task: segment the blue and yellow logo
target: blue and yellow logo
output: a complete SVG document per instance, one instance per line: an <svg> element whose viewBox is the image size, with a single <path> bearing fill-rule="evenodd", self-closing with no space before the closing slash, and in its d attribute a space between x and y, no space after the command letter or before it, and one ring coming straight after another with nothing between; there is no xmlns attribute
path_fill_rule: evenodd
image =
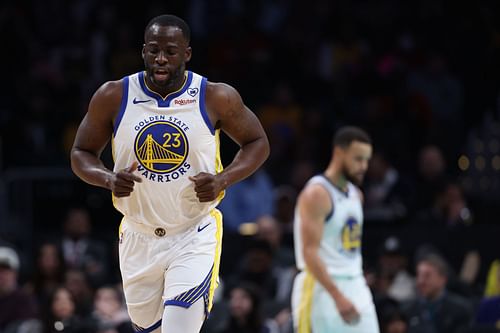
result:
<svg viewBox="0 0 500 333"><path fill-rule="evenodd" d="M136 137L135 144L135 153L138 160L143 167L149 171L161 174L172 172L182 166L188 154L188 142L185 133L176 125L167 121L156 121L142 128Z"/></svg>
<svg viewBox="0 0 500 333"><path fill-rule="evenodd" d="M361 237L362 233L361 231L361 227L357 220L353 217L349 217L345 223L341 231L341 239L342 249L345 254L351 255L355 254L360 251L361 245Z"/></svg>

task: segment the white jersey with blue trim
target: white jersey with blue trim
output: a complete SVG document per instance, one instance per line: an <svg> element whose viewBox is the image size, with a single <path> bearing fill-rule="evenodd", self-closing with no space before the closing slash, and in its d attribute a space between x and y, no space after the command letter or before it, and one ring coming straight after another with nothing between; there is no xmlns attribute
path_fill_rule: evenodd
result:
<svg viewBox="0 0 500 333"><path fill-rule="evenodd" d="M362 272L361 239L362 235L363 213L360 195L357 188L352 183L348 183L347 188L347 192L344 192L331 183L329 179L322 175L317 175L309 180L306 186L310 186L314 184L318 184L324 187L329 194L332 201L333 210L325 220L324 228L319 250L319 256L325 264L328 272L331 276L348 277L360 276ZM306 265L304 260L302 239L300 230L302 221L296 208L294 223L294 243L297 268L300 270L306 270Z"/></svg>
<svg viewBox="0 0 500 333"><path fill-rule="evenodd" d="M130 221L152 227L163 227L167 234L178 233L197 223L217 205L224 193L217 200L207 203L200 203L194 190L194 183L187 177L196 175L200 172L215 174L222 171L219 152L219 130L214 129L209 119L205 106L206 78L186 70L184 83L181 89L168 95L164 98L146 86L144 71L123 78L123 95L119 113L115 121L113 143L114 172L131 166L134 161L138 161L137 175L143 178L142 183L136 183L130 196L121 198L113 197L114 206Z"/></svg>

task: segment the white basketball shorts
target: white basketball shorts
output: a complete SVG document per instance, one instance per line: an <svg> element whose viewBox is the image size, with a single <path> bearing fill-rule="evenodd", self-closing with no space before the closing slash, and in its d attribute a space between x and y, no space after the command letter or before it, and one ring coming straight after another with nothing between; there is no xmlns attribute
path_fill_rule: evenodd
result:
<svg viewBox="0 0 500 333"><path fill-rule="evenodd" d="M360 319L357 323L349 324L344 322L337 309L333 299L320 283L316 281L310 273L302 271L296 277L294 283L292 295L292 313L295 333L378 333L379 329L377 317L371 293L363 276L353 277L332 277L336 285L346 298L352 302L360 314Z"/></svg>
<svg viewBox="0 0 500 333"><path fill-rule="evenodd" d="M215 208L210 214L196 225L181 233L169 236L160 227L155 229L138 224L124 218L120 227L119 259L125 297L129 314L137 331L150 332L160 327L164 306L179 306L188 308L202 297L205 303L205 312L207 316L211 308L214 291L217 286L221 248L222 234L222 214Z"/></svg>

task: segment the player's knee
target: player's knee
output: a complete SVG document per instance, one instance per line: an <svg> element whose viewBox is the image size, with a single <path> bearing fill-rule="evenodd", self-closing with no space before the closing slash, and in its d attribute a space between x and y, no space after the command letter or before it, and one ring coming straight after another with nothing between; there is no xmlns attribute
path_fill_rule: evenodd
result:
<svg viewBox="0 0 500 333"><path fill-rule="evenodd" d="M128 312L134 327L134 330L137 332L149 329L155 330L156 328L161 327L161 314L158 310L154 310L152 306L145 306L147 305L142 303L132 304L128 303L127 305L128 309Z"/></svg>
<svg viewBox="0 0 500 333"><path fill-rule="evenodd" d="M150 333L160 333L161 331L161 324L162 320L159 320L154 324L150 326L141 326L133 322L132 323L132 327L135 332L141 332L146 331Z"/></svg>
<svg viewBox="0 0 500 333"><path fill-rule="evenodd" d="M182 331L187 333L194 332L199 332L205 318L205 306L203 299L199 299L188 307L177 306L172 304L165 305L162 324L165 331L171 330L172 331Z"/></svg>

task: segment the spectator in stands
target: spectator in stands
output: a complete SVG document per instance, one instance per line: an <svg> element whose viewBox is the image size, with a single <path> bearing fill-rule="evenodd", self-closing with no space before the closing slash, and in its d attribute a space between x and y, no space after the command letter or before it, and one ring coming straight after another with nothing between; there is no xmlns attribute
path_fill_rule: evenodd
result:
<svg viewBox="0 0 500 333"><path fill-rule="evenodd" d="M64 233L62 241L62 250L67 268L78 269L84 271L93 287L97 287L105 283L107 278L108 256L108 252L105 245L101 242L91 238L91 222L89 213L86 209L80 208L71 208L68 212L64 224Z"/></svg>
<svg viewBox="0 0 500 333"><path fill-rule="evenodd" d="M319 171L315 164L313 160L307 159L301 159L290 165L289 169L290 175L286 182L288 184L298 192L300 192L303 188L309 179L316 175Z"/></svg>
<svg viewBox="0 0 500 333"><path fill-rule="evenodd" d="M394 306L385 308L380 314L379 319L381 333L408 333L408 321L406 317L402 311L396 306Z"/></svg>
<svg viewBox="0 0 500 333"><path fill-rule="evenodd" d="M266 315L273 316L282 331L290 324L290 330L292 320L291 315L290 300L293 283L297 270L295 264L293 249L283 246L282 241L283 230L279 222L271 216L263 216L257 220L258 228L256 238L267 241L271 245L273 256L272 269L273 275L277 277L276 292L273 299L265 300L268 312Z"/></svg>
<svg viewBox="0 0 500 333"><path fill-rule="evenodd" d="M93 306L93 290L89 284L88 280L84 272L76 269L70 269L65 272L64 283L64 287L71 293L73 301L75 305L75 309L76 313L83 316L87 316L91 313Z"/></svg>
<svg viewBox="0 0 500 333"><path fill-rule="evenodd" d="M255 222L260 216L273 213L274 202L273 193L273 185L271 179L265 171L262 169L240 182L229 187L226 191L226 195L219 206L224 216L224 230L230 232L238 232L240 225L244 223Z"/></svg>
<svg viewBox="0 0 500 333"><path fill-rule="evenodd" d="M261 296L258 287L251 283L245 282L241 282L230 291L229 304L229 318L224 329L219 333L278 333L278 329L274 322L265 320L262 316L261 309Z"/></svg>
<svg viewBox="0 0 500 333"><path fill-rule="evenodd" d="M63 282L65 270L64 261L59 248L54 243L43 243L38 249L36 256L35 268L31 280L26 284L25 288L34 294L39 305L44 306L48 304L49 297Z"/></svg>
<svg viewBox="0 0 500 333"><path fill-rule="evenodd" d="M447 180L446 169L446 161L440 148L435 145L427 145L421 149L418 156L417 175L415 192L416 194L414 210L419 210L432 206L434 199L441 188L443 183Z"/></svg>
<svg viewBox="0 0 500 333"><path fill-rule="evenodd" d="M418 299L404 305L403 310L407 316L409 325L408 333L458 333L466 328L470 325L472 317L472 306L464 299L446 290L446 286L449 268L445 260L437 254L427 254L418 261L416 269L417 275L416 281L418 294Z"/></svg>
<svg viewBox="0 0 500 333"><path fill-rule="evenodd" d="M252 238L243 258L242 259L234 274L227 280L229 289L231 289L239 284L240 281L247 281L259 286L263 298L268 299L274 299L277 294L278 286L278 277L272 264L273 262L273 250L271 246L267 241L254 238Z"/></svg>
<svg viewBox="0 0 500 333"><path fill-rule="evenodd" d="M56 289L50 299L49 305L45 310L46 312L43 317L44 321L44 333L54 333L58 332L77 333L83 333L96 332L96 325L95 321L88 317L79 315L76 312L76 305L73 297L69 290L61 286L60 288Z"/></svg>
<svg viewBox="0 0 500 333"><path fill-rule="evenodd" d="M14 249L7 247L0 247L0 332L8 332L8 330L14 330L25 322L37 318L38 312L35 298L22 291L18 286L18 273L20 266L19 256Z"/></svg>
<svg viewBox="0 0 500 333"><path fill-rule="evenodd" d="M410 185L403 179L401 175L395 167L391 165L384 154L380 152L375 152L370 163L367 174L365 189L365 206L364 204L365 219L380 222L393 222L405 218L408 212L408 204L410 200L409 196L411 195Z"/></svg>
<svg viewBox="0 0 500 333"><path fill-rule="evenodd" d="M240 226L249 222L254 223L260 216L273 214L274 203L273 192L273 185L271 179L265 171L261 169L242 181L233 185L226 190L226 194L224 200L220 203L219 208L222 212L224 217L224 226L223 249L221 260L221 274L226 275L233 273L233 269L244 254L242 245L243 240L240 234Z"/></svg>
<svg viewBox="0 0 500 333"><path fill-rule="evenodd" d="M377 277L379 284L384 286L383 288L386 296L399 302L411 301L416 297L415 280L408 271L407 267L408 263L408 259L403 251L400 239L394 236L389 236L384 242L378 258ZM379 280L384 280L383 282Z"/></svg>
<svg viewBox="0 0 500 333"><path fill-rule="evenodd" d="M248 247L245 254L235 272L226 280L228 291L239 285L241 281L246 281L258 286L262 298L263 306L267 316L273 317L290 306L290 298L294 275L294 268L288 269L273 265L273 258L274 254L272 246L265 240L254 236L249 241Z"/></svg>
<svg viewBox="0 0 500 333"><path fill-rule="evenodd" d="M283 227L272 215L263 215L257 219L257 238L267 241L270 244L274 254L273 257L273 265L277 267L286 268L291 267L295 267L294 254L293 249L282 245L283 232Z"/></svg>
<svg viewBox="0 0 500 333"><path fill-rule="evenodd" d="M471 210L468 206L467 202L462 190L458 184L449 182L451 183L442 183L436 190L435 198L431 206L418 212L415 217L415 223L419 225L426 225L454 228L467 226L473 223L473 215Z"/></svg>
<svg viewBox="0 0 500 333"><path fill-rule="evenodd" d="M293 250L293 228L294 212L297 194L297 192L292 186L288 185L281 185L274 190L275 206L275 211L274 216L280 225L283 231L282 242L284 246L289 248Z"/></svg>
<svg viewBox="0 0 500 333"><path fill-rule="evenodd" d="M98 333L132 333L134 332L126 309L124 305L122 295L115 287L110 286L108 287L101 287L95 292L93 317L97 322Z"/></svg>

